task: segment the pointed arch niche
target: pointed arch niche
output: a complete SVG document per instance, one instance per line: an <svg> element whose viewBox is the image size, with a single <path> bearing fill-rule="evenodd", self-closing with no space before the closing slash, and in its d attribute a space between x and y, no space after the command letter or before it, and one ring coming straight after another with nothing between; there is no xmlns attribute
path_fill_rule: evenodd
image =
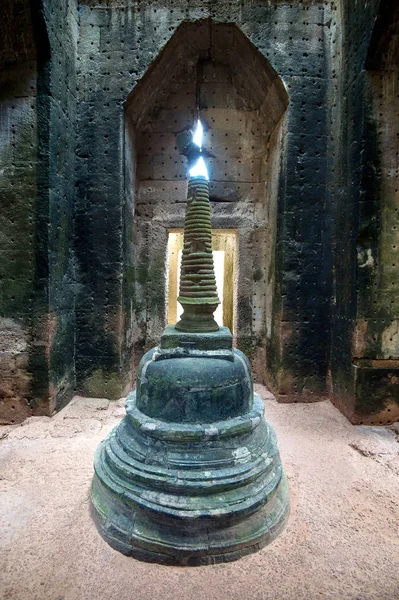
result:
<svg viewBox="0 0 399 600"><path fill-rule="evenodd" d="M275 252L277 209L277 197L284 116L288 103L288 97L282 81L265 58L234 24L217 24L209 20L182 23L145 75L133 89L125 103L126 159L125 169L126 203L125 219L127 272L125 284L125 307L132 312L132 324L126 344L132 348L135 366L146 349L157 344L167 320L168 284L168 231L183 227L188 173L187 159L179 153L175 136L192 127L196 118L196 98L199 102L200 116L205 128L204 149L210 154L209 163L212 228L236 231L233 313L233 327L237 345L251 357L256 378L263 381L266 373L266 342L272 335L275 277Z"/></svg>

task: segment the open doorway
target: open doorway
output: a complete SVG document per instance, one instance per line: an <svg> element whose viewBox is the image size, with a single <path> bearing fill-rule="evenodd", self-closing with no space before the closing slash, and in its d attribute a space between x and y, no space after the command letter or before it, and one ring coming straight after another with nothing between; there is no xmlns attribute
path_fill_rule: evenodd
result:
<svg viewBox="0 0 399 600"><path fill-rule="evenodd" d="M212 231L212 245L215 273L218 293L220 304L215 313L215 319L219 326L227 326L234 335L234 318L236 270L235 266L237 239L237 230L217 229ZM168 258L167 291L167 316L169 324L175 324L179 319L183 310L177 300L179 287L181 257L183 246L183 228L168 229Z"/></svg>

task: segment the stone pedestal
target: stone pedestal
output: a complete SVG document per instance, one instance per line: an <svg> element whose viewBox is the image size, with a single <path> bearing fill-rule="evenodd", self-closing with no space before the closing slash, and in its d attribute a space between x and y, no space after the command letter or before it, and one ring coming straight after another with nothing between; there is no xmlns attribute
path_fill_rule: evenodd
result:
<svg viewBox="0 0 399 600"><path fill-rule="evenodd" d="M271 542L283 528L289 512L288 489L277 448L275 434L263 417L263 400L254 393L249 362L245 355L233 348L230 331L226 328L210 333L184 333L169 325L163 335L160 346L148 352L141 361L136 390L127 397L125 417L97 450L91 496L94 517L100 533L109 544L123 553L142 560L171 564L196 565L234 560Z"/></svg>

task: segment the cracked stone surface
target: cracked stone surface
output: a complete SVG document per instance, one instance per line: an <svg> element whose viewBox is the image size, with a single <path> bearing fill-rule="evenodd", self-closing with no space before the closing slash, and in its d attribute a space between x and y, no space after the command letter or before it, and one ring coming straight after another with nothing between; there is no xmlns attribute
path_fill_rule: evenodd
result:
<svg viewBox="0 0 399 600"><path fill-rule="evenodd" d="M75 397L71 404L53 418L33 417L18 426L0 428L0 597L5 600L157 600L293 600L333 599L342 600L399 600L399 428L354 427L327 401L311 404L279 405L264 387L256 385L256 391L265 398L267 418L276 431L284 467L289 478L292 507L289 523L282 535L268 547L235 563L193 568L167 567L137 562L114 551L99 537L89 515L89 489L94 451L99 443L124 415L124 401L111 402L103 399Z"/></svg>

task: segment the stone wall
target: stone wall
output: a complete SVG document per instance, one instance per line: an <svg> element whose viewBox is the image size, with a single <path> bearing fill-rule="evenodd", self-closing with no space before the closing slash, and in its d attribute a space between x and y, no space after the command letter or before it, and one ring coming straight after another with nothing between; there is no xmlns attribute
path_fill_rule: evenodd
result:
<svg viewBox="0 0 399 600"><path fill-rule="evenodd" d="M215 229L236 229L238 233L237 288L234 311L234 332L237 345L252 358L256 377L262 381L265 376L266 323L272 321L272 304L266 302L266 282L273 280L272 265L273 243L276 233L277 195L272 183L278 180L283 118L288 102L288 97L281 80L254 46L234 26L213 24L207 19L180 27L150 72L132 92L126 105L126 119L130 121L133 133L132 150L136 164L136 179L132 194L136 196L135 223L135 280L133 340L137 359L147 349L157 344L165 326L167 253L168 228L183 228L187 187L188 160L178 150L178 138L186 132L188 137L197 117L196 100L196 85L199 93L199 116L205 128L204 145L210 177L210 197L212 205L212 224ZM169 80L165 74L167 65L173 65ZM157 89L157 94L149 101L150 89ZM197 73L199 57L205 57L200 61L201 75ZM276 158L271 169L274 153ZM162 86L157 85L162 77Z"/></svg>
<svg viewBox="0 0 399 600"><path fill-rule="evenodd" d="M332 371L334 401L353 422L377 424L397 419L399 415L398 368L399 364L397 263L398 159L397 70L393 51L388 64L379 60L381 31L395 30L395 3L375 2L369 1L353 10L349 3L341 2L333 25L336 29L334 67L337 72L336 101L332 119L336 126L335 149L335 168L333 181L335 202L335 281L333 301ZM395 48L395 36L391 34L390 38ZM387 17L387 8L391 15Z"/></svg>
<svg viewBox="0 0 399 600"><path fill-rule="evenodd" d="M177 151L176 136L194 124L197 58L203 62L200 114L206 126L206 149L210 154L212 213L214 227L239 229L238 281L235 314L237 345L250 356L257 379L266 381L281 401L310 401L330 394L352 421L380 423L397 416L399 353L397 289L398 207L398 48L397 1L287 1L227 2L104 0L21 0L5 3L0 56L2 67L0 133L2 210L1 214L0 325L2 330L0 405L2 421L18 421L32 414L50 414L67 402L75 390L93 396L119 397L133 385L136 365L145 349L156 343L166 320L166 243L168 227L183 226L187 160Z"/></svg>
<svg viewBox="0 0 399 600"><path fill-rule="evenodd" d="M72 398L75 387L75 287L74 226L77 100L77 83L76 79L77 59L78 18L76 0L45 0L44 5L44 16L48 34L50 49L50 61L48 67L48 90L43 90L44 96L43 103L47 112L49 126L47 136L47 149L42 153L43 171L48 179L42 191L45 198L49 227L45 233L47 249L42 265L47 261L48 277L46 305L49 385L50 409L56 411ZM38 136L42 135L46 125L41 123Z"/></svg>
<svg viewBox="0 0 399 600"><path fill-rule="evenodd" d="M76 39L76 16L72 4L61 2L6 2L2 28L2 70L0 134L1 144L1 243L2 261L1 284L1 358L0 421L17 422L33 414L50 414L71 398L74 387L74 318L72 266L72 248L73 198L67 189L74 190L74 147L75 125L70 101L75 92L76 84L71 76L75 62L72 31L74 26ZM68 310L67 317L62 312L64 307Z"/></svg>
<svg viewBox="0 0 399 600"><path fill-rule="evenodd" d="M326 393L329 359L331 275L331 228L326 219L325 209L329 199L326 183L328 93L332 76L329 63L331 5L323 3L242 3L215 2L199 6L193 3L99 2L80 3L79 73L78 192L79 229L85 233L77 241L79 291L77 299L77 368L80 389L88 393L121 393L120 380L130 386L132 363L132 343L124 337L135 331L133 298L138 286L145 288L138 299L146 305L139 318L142 324L141 346L151 345L159 332L155 314L163 321L165 299L155 282L163 280L165 270L161 260L140 270L132 257L148 238L148 233L140 233L140 240L134 240L133 215L154 232L154 240L158 221L150 216L154 207L143 202L145 190L141 185L137 207L124 177L129 174L130 189L135 166L126 167L125 145L136 143L124 139L124 102L182 22L209 18L216 22L234 23L276 71L286 86L290 102L287 111L287 133L284 137L284 152L278 154L282 161L282 177L275 173L276 210L279 221L275 235L268 240L271 248L277 247L276 261L271 255L269 273L255 268L240 291L242 311L251 322L247 329L264 329L266 289L278 289L276 298L268 303L273 305L268 344L266 378L282 396L307 398ZM243 244L243 254L254 264L258 243L254 237ZM253 297L254 278L262 272L264 290ZM245 334L242 347L250 353L258 343ZM242 204L225 203L225 219ZM157 278L147 277L150 267L157 270ZM146 313L148 304L155 307L149 320ZM262 206L262 191L253 201ZM159 164L155 177L159 177L165 165ZM237 63L243 78L246 65ZM184 207L180 207L178 221L180 225ZM171 198L170 189L164 201L167 205ZM178 158L181 179L183 166ZM224 207L215 207L216 216ZM148 257L143 249L143 264ZM177 199L185 197L180 189ZM222 130L221 122L213 125ZM268 273L273 284L267 284ZM146 334L155 325L153 334ZM160 86L153 87L154 95Z"/></svg>
<svg viewBox="0 0 399 600"><path fill-rule="evenodd" d="M0 112L0 145L1 167L0 190L1 204L0 223L1 230L0 245L2 258L1 265L0 297L1 315L0 329L1 333L0 364L0 422L17 422L32 414L30 390L32 377L29 371L30 314L32 309L34 258L34 225L37 159L36 127L37 63L33 26L28 2L11 2L5 3L1 25L0 59L1 63Z"/></svg>

